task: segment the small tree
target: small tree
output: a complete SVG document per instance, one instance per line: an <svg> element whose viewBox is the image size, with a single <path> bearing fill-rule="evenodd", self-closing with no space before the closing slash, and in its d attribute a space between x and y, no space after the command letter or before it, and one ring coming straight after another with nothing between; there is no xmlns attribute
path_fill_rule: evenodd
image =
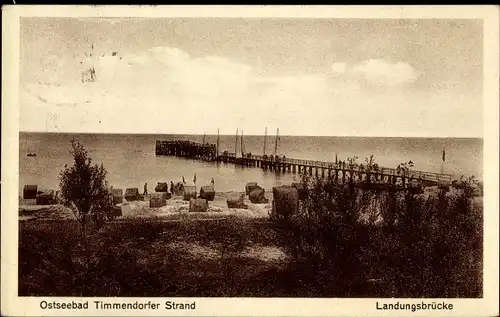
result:
<svg viewBox="0 0 500 317"><path fill-rule="evenodd" d="M80 226L82 238L85 242L87 225L91 219L97 227L102 224L104 220L104 212L111 208L107 183L105 179L107 173L102 164L93 166L87 152L79 142L72 140L70 152L74 159L74 165L69 167L66 164L59 176L61 197L65 206L70 207L78 221Z"/></svg>

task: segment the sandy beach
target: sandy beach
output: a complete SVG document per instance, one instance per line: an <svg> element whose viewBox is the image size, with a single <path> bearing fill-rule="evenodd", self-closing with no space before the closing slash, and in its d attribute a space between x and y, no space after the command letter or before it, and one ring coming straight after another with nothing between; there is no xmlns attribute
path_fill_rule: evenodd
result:
<svg viewBox="0 0 500 317"><path fill-rule="evenodd" d="M230 197L240 197L244 192L227 192L225 193L216 193L213 201L208 201L208 208L207 212L189 212L189 201L184 201L182 196L178 195L171 198L166 201L166 206L155 208L149 208L149 200L128 202L124 198L123 203L116 205L121 207L122 211L122 216L115 219L115 221L134 218L154 218L158 220L167 220L171 221L183 219L209 219L233 216L244 218L267 218L271 209L272 196L272 192L266 192L265 196L269 199L269 203L263 204L252 204L246 195L244 202L248 207L248 209L227 208L227 199ZM71 210L61 205L31 205L28 201L20 199L19 204L19 221L38 220L54 220L75 219Z"/></svg>
<svg viewBox="0 0 500 317"><path fill-rule="evenodd" d="M270 201L267 203L259 204L255 204L250 201L247 194L243 203L249 207L247 209L233 208L228 208L227 203L227 199L231 197L240 197L245 192L234 192L216 193L213 201L208 201L208 208L207 212L189 212L189 201L185 201L181 195L173 195L170 199L166 200L166 205L158 208L153 208L149 207L149 199L134 201L124 201L116 206L121 207L122 215L113 221L138 218L149 218L157 220L172 221L189 220L218 219L231 216L235 216L239 218L267 218L272 208L272 192L266 190L265 197ZM64 220L75 219L71 210L59 204L51 205L36 205L34 201L19 198L19 221L40 220ZM423 195L426 198L430 196L437 196L438 192L438 186L425 187ZM483 198L481 194L480 196L474 198L474 205L482 209ZM456 189L451 188L447 195L450 196L456 195Z"/></svg>

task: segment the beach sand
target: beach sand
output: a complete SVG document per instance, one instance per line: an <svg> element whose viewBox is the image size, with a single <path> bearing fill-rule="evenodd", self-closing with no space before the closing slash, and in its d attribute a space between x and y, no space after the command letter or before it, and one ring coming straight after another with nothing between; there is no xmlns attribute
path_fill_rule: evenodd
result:
<svg viewBox="0 0 500 317"><path fill-rule="evenodd" d="M239 218L268 218L271 210L272 202L272 192L266 192L265 195L269 202L264 204L252 204L246 195L244 202L248 207L247 209L228 208L226 200L230 197L240 197L244 192L227 192L223 193L216 193L214 200L208 202L208 212L189 212L189 201L184 201L182 196L176 195L166 201L166 206L155 208L149 208L149 200L128 202L124 198L123 203L116 205L121 207L122 215L115 220L121 220L137 218L148 218L167 221L194 220L206 220L219 219L231 216L235 216ZM60 205L37 205L29 200L25 200L19 199L19 221L36 220L56 220L75 219L75 217L70 209ZM426 187L422 195L425 199L430 196L437 196L439 190L437 186ZM473 198L473 204L482 210L483 196ZM456 195L456 189L451 188L446 196L451 196Z"/></svg>
<svg viewBox="0 0 500 317"><path fill-rule="evenodd" d="M226 200L230 197L240 197L244 192L228 192L226 193L216 193L214 200L208 202L208 212L189 212L189 201L184 201L182 196L172 196L172 198L166 201L166 206L155 208L149 208L149 200L128 202L124 199L123 203L116 205L121 207L123 215L115 220L135 218L154 218L161 220L198 219L196 220L222 218L230 216L236 216L240 218L267 218L271 209L272 196L272 192L266 192L265 196L270 200L265 204L252 204L246 195L244 202L248 207L248 209L242 209L228 208ZM75 219L75 217L70 209L60 205L35 205L27 203L20 199L19 206L19 221L38 220L54 220Z"/></svg>

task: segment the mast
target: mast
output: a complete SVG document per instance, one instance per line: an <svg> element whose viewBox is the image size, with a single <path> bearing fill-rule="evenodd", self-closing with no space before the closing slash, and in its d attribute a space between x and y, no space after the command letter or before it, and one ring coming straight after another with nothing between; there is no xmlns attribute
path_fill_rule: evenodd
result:
<svg viewBox="0 0 500 317"><path fill-rule="evenodd" d="M264 145L263 152L263 156L267 155L266 154L266 150L267 136L267 126L265 129Z"/></svg>
<svg viewBox="0 0 500 317"><path fill-rule="evenodd" d="M278 148L279 134L279 129L278 127L277 132L275 143L274 156L276 156L278 152Z"/></svg>
<svg viewBox="0 0 500 317"><path fill-rule="evenodd" d="M219 130L218 128L217 135L216 150L216 156L218 159L219 153Z"/></svg>
<svg viewBox="0 0 500 317"><path fill-rule="evenodd" d="M240 149L242 157L244 157L244 151L243 136L243 129L242 131L241 136L241 140L240 144L241 142Z"/></svg>
<svg viewBox="0 0 500 317"><path fill-rule="evenodd" d="M238 134L238 128L236 131L235 146L235 159L237 156L237 150Z"/></svg>
<svg viewBox="0 0 500 317"><path fill-rule="evenodd" d="M202 144L205 144L205 134L204 132Z"/></svg>

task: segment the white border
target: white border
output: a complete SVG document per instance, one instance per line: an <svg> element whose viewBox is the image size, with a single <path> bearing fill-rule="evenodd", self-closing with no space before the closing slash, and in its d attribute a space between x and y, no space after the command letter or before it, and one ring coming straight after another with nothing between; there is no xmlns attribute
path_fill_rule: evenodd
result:
<svg viewBox="0 0 500 317"><path fill-rule="evenodd" d="M499 8L495 6L168 6L3 6L2 63L2 190L1 194L2 246L1 269L2 278L1 293L1 315L18 316L41 316L45 315L60 316L73 314L79 316L167 315L228 316L262 315L301 316L342 315L399 316L403 315L422 316L498 316L498 248L499 138L499 60ZM384 311L375 309L376 299L313 299L197 298L197 309L193 311L168 311L163 309L154 311L99 311L95 310L81 311L43 311L38 307L42 298L17 298L17 241L18 223L17 216L18 198L19 88L19 20L20 16L27 17L234 17L305 18L378 18L382 19L419 18L465 18L484 19L484 212L484 266L484 299L445 299L446 303L452 303L455 309L451 311L422 311L413 313L409 311ZM106 302L133 302L138 299L164 303L167 298L109 298ZM405 303L419 303L422 299L400 299ZM87 300L91 303L94 298L78 298L78 302ZM384 304L391 301L383 298ZM52 301L57 298L45 298Z"/></svg>

